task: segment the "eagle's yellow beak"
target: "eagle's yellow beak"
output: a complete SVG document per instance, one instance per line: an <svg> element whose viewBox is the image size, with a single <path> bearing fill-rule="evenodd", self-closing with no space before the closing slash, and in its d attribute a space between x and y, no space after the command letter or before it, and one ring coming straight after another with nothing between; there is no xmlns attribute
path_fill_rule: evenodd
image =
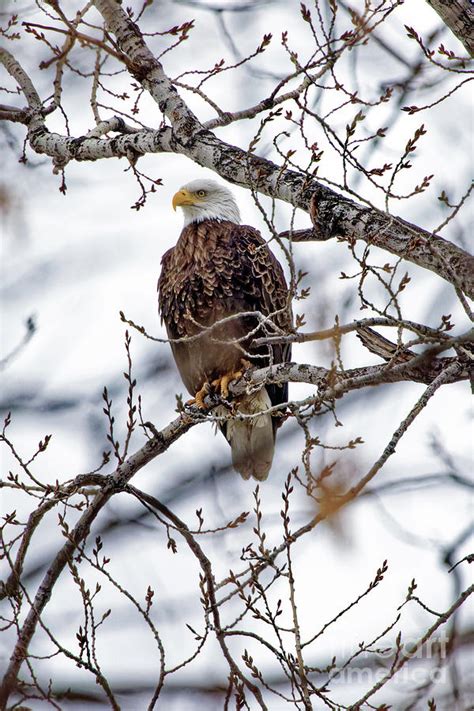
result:
<svg viewBox="0 0 474 711"><path fill-rule="evenodd" d="M196 204L197 200L192 193L185 189L181 189L173 196L172 203L173 209L176 210L176 207L186 205L192 205Z"/></svg>

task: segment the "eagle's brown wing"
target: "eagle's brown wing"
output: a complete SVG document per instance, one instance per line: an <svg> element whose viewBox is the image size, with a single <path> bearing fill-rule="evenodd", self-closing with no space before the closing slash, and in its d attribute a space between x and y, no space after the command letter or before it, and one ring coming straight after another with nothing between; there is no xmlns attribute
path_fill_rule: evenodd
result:
<svg viewBox="0 0 474 711"><path fill-rule="evenodd" d="M231 234L231 241L237 255L234 286L237 292L241 288L244 295L245 310L250 311L255 310L266 316L271 316L269 323L260 327L254 338L266 335L276 335L275 326L284 334L289 332L293 326L288 298L288 290L282 267L279 263L258 231L248 226L235 226ZM248 351L254 355L252 362L263 367L271 363L274 364L291 360L291 344L275 344L271 346L267 345L256 348L249 344ZM267 389L273 406L288 401L288 383L281 385L268 385ZM254 330L258 320L250 318L247 322L247 332Z"/></svg>

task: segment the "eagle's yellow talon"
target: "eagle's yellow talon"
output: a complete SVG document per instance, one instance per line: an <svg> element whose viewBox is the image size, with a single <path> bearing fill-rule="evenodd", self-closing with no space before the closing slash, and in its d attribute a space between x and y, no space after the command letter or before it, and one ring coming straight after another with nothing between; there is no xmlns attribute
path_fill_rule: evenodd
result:
<svg viewBox="0 0 474 711"><path fill-rule="evenodd" d="M230 373L226 374L221 378L220 387L220 393L223 398L227 399L229 394L229 390L228 386L230 382L240 376L235 371Z"/></svg>
<svg viewBox="0 0 474 711"><path fill-rule="evenodd" d="M187 406L196 405L200 409L208 409L204 401L206 396L209 394L211 388L208 382L205 382L199 391L197 391L194 397L186 402Z"/></svg>
<svg viewBox="0 0 474 711"><path fill-rule="evenodd" d="M243 358L240 360L242 368L237 371L232 371L223 375L219 378L215 379L211 384L212 388L216 391L225 399L227 399L229 394L229 383L242 377L246 369L251 367L251 363Z"/></svg>

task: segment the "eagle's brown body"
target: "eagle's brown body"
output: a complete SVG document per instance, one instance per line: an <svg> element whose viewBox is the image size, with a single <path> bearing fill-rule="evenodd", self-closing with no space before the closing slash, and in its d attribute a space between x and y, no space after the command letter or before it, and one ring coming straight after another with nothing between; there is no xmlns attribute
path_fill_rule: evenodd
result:
<svg viewBox="0 0 474 711"><path fill-rule="evenodd" d="M158 284L160 313L170 339L178 339L195 336L222 319L241 313L258 311L265 316L273 314L272 322L284 332L292 326L287 305L288 293L282 268L258 232L251 227L227 221L210 219L192 223L184 227L175 247L166 252L162 259L162 269ZM243 357L260 367L289 360L290 348L286 345L262 346L257 349L251 345L252 339L264 335L256 317L250 314L227 321L198 337L171 343L176 364L187 390L193 395L206 383L238 370ZM259 479L266 478L271 462L278 416L263 415L253 421L223 423L220 427L232 446L234 465L246 479L252 475ZM254 396L239 404L239 411L250 414L287 401L288 385L267 385L257 404ZM276 333L270 326L266 333Z"/></svg>

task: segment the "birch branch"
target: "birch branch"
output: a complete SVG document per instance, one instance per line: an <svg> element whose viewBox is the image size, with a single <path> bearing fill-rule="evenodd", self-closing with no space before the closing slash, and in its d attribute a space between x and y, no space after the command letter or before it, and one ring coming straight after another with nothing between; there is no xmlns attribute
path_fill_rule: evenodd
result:
<svg viewBox="0 0 474 711"><path fill-rule="evenodd" d="M440 17L446 25L459 40L471 56L474 56L474 7L470 0L427 0L428 3Z"/></svg>
<svg viewBox="0 0 474 711"><path fill-rule="evenodd" d="M0 61L4 66L6 70L16 81L27 101L29 109L33 112L41 112L42 108L42 103L32 81L26 72L17 61L12 54L2 47L0 47Z"/></svg>
<svg viewBox="0 0 474 711"><path fill-rule="evenodd" d="M147 46L138 27L115 0L94 0L94 4L103 17L109 32L115 35L118 45L131 62L131 71L134 76L148 92L171 123L180 140L185 141L193 137L196 131L201 129L200 122L180 96L170 80L165 73L161 64Z"/></svg>
<svg viewBox="0 0 474 711"><path fill-rule="evenodd" d="M450 242L402 219L372 207L359 204L315 180L309 179L305 173L286 169L226 142L204 127L190 110L164 72L162 65L149 50L138 27L114 0L95 0L96 7L102 14L110 32L114 34L122 51L129 59L132 74L150 94L171 124L157 131L141 130L134 134L110 138L69 137L49 132L45 124L44 110L31 81L16 60L4 48L0 52L0 60L10 74L16 78L28 101L30 112L28 119L28 140L34 152L50 155L61 168L70 160L87 160L164 152L180 153L200 165L211 169L228 181L284 201L315 216L317 228L282 234L295 241L328 239L361 240L432 271L459 289L470 298L474 298L474 257Z"/></svg>
<svg viewBox="0 0 474 711"><path fill-rule="evenodd" d="M421 354L412 360L397 365L387 364L351 369L341 372L307 364L293 363L282 363L252 371L247 378L245 377L236 383L230 385L229 389L236 396L243 394L247 388L253 388L271 383L298 382L316 385L322 388L325 398L336 398L347 392L371 386L405 381L429 384L438 378L440 373L453 366L449 373L449 379L442 382L455 382L469 379L468 363L464 364L457 358L427 358L427 362L423 362L425 356Z"/></svg>

